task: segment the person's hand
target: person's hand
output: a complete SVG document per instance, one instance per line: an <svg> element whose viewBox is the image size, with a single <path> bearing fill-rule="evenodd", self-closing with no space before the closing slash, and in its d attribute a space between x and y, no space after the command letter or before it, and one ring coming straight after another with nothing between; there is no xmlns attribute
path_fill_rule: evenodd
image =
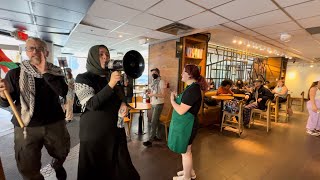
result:
<svg viewBox="0 0 320 180"><path fill-rule="evenodd" d="M123 117L127 116L128 112L128 108L125 103L122 103L119 110L121 116Z"/></svg>
<svg viewBox="0 0 320 180"><path fill-rule="evenodd" d="M249 95L245 95L245 100L248 100L249 99Z"/></svg>
<svg viewBox="0 0 320 180"><path fill-rule="evenodd" d="M174 101L177 95L177 93L175 92L171 92L171 96L170 97L171 101Z"/></svg>
<svg viewBox="0 0 320 180"><path fill-rule="evenodd" d="M8 90L8 86L6 81L4 80L6 79L1 79L0 77L0 94L1 98L6 99L6 97L4 93L5 90Z"/></svg>
<svg viewBox="0 0 320 180"><path fill-rule="evenodd" d="M152 93L148 93L146 94L150 97L154 96L154 94Z"/></svg>
<svg viewBox="0 0 320 180"><path fill-rule="evenodd" d="M262 101L262 98L258 98L257 100L258 102Z"/></svg>
<svg viewBox="0 0 320 180"><path fill-rule="evenodd" d="M317 113L318 109L317 107L313 105L312 107L312 111L316 113Z"/></svg>
<svg viewBox="0 0 320 180"><path fill-rule="evenodd" d="M41 50L41 59L39 64L36 64L34 65L41 74L43 74L47 72L47 62L43 52Z"/></svg>
<svg viewBox="0 0 320 180"><path fill-rule="evenodd" d="M108 84L111 88L115 88L114 87L117 83L117 82L121 80L121 76L119 72L120 71L115 71L113 72L112 72L109 83Z"/></svg>

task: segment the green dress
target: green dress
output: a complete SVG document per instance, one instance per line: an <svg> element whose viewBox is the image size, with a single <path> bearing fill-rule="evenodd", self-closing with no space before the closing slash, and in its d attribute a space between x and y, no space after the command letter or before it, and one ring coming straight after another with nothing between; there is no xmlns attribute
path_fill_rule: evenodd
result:
<svg viewBox="0 0 320 180"><path fill-rule="evenodd" d="M171 151L178 153L186 153L188 145L191 135L194 122L195 118L193 114L189 112L187 112L183 115L179 115L174 109L173 111L170 124L168 142L168 146ZM194 83L190 85L186 87L186 88L182 93L178 95L176 99L176 103L180 105L184 92L193 85L194 85Z"/></svg>

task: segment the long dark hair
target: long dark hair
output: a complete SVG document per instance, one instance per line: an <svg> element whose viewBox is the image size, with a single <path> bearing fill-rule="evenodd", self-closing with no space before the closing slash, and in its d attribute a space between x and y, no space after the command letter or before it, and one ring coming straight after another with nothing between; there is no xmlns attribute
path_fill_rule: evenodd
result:
<svg viewBox="0 0 320 180"><path fill-rule="evenodd" d="M196 80L200 86L202 91L204 91L204 92L208 90L208 85L204 77L200 75L200 71L198 67L196 65L188 64L189 65L185 65L185 72L187 72L191 77L192 78Z"/></svg>
<svg viewBox="0 0 320 180"><path fill-rule="evenodd" d="M318 81L316 81L312 83L308 91L308 100L310 100L310 90L313 86L314 87L318 85Z"/></svg>

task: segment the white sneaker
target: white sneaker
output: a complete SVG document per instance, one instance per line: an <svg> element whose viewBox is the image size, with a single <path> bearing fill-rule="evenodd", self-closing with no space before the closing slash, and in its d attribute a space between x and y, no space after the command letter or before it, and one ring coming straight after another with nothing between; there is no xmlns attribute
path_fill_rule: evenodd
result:
<svg viewBox="0 0 320 180"><path fill-rule="evenodd" d="M307 129L306 133L313 136L320 136L320 132L315 132L317 131Z"/></svg>
<svg viewBox="0 0 320 180"><path fill-rule="evenodd" d="M191 179L196 179L196 175L194 170L192 170L191 175ZM176 175L180 176L184 176L184 171L183 170L176 173L178 174Z"/></svg>
<svg viewBox="0 0 320 180"><path fill-rule="evenodd" d="M191 178L189 179L184 178L184 176L177 176L173 177L173 180L191 180Z"/></svg>

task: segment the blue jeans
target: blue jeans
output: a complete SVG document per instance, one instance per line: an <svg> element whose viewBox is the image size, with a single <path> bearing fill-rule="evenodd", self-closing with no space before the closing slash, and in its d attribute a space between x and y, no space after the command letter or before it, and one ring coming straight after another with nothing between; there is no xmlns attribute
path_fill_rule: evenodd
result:
<svg viewBox="0 0 320 180"><path fill-rule="evenodd" d="M152 105L152 113L151 126L150 137L150 141L152 141L155 137L159 137L159 120L164 104L158 104L156 105Z"/></svg>

